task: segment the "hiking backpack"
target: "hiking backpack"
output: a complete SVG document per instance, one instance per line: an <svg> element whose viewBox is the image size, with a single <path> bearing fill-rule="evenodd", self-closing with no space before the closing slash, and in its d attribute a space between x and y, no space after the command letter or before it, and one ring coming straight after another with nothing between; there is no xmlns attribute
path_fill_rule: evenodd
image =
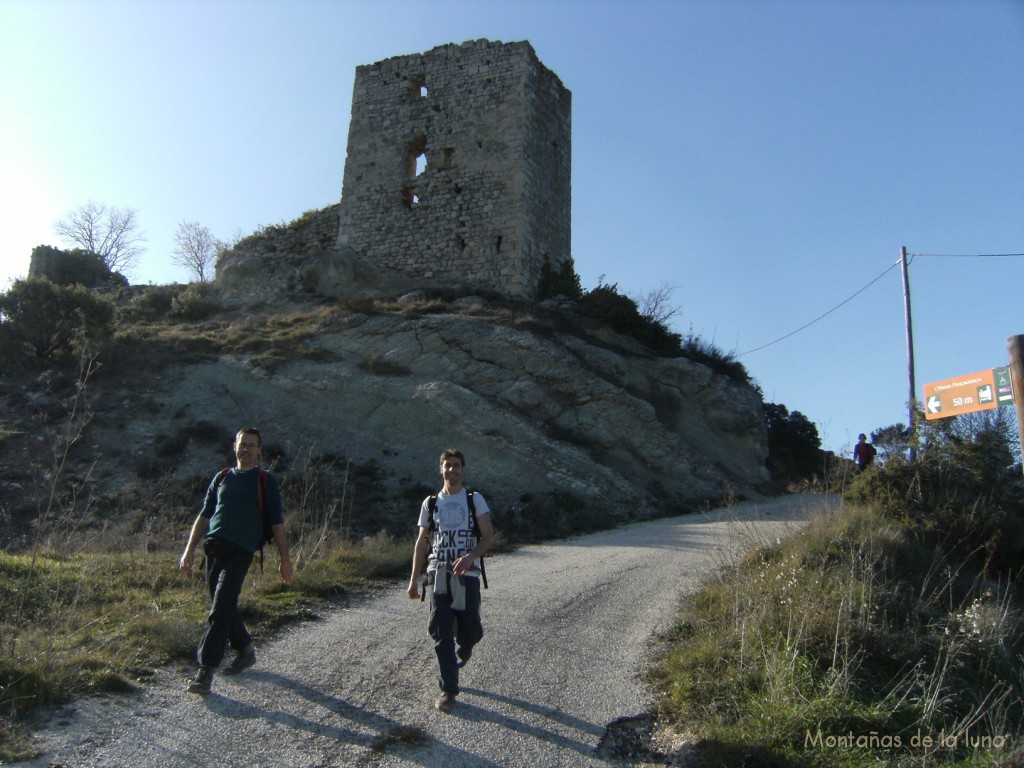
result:
<svg viewBox="0 0 1024 768"><path fill-rule="evenodd" d="M262 574L264 566L264 545L275 540L272 526L265 509L265 489L268 470L259 467L258 492L258 502L260 511L262 528L259 550L260 560L260 569ZM228 467L218 473L215 483L217 490L233 467Z"/></svg>
<svg viewBox="0 0 1024 768"><path fill-rule="evenodd" d="M477 519L474 498L474 492L467 489L466 495L470 518L471 532L479 544L481 534ZM429 532L432 536L437 529L435 515L437 503L437 494L429 496L428 505L430 520ZM479 557L480 574L483 587L487 590L488 586L483 555Z"/></svg>

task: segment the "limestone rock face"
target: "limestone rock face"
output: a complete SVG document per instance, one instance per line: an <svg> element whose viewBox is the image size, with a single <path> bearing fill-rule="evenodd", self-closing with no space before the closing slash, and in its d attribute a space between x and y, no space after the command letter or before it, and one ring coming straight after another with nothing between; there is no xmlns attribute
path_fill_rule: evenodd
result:
<svg viewBox="0 0 1024 768"><path fill-rule="evenodd" d="M169 408L258 422L269 440L350 457L355 462L375 461L388 483L438 485L437 460L442 449L455 446L467 453L468 480L508 515L527 500L559 492L596 508L615 523L692 510L730 496L755 497L768 486L766 437L761 400L756 392L689 360L651 357L618 337L603 343L548 327L544 333L454 312L416 316L359 314L335 317L311 343L312 354L294 357L268 372L239 355L180 369L166 390L189 395ZM233 407L224 409L227 394Z"/></svg>

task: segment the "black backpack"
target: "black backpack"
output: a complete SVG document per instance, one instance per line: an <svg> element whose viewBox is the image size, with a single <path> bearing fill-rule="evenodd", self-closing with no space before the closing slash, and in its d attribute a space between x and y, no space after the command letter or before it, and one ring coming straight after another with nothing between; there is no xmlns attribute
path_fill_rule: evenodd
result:
<svg viewBox="0 0 1024 768"><path fill-rule="evenodd" d="M259 467L258 494L258 502L261 516L262 530L259 548L260 562L260 569L262 574L264 565L264 545L275 540L272 525L265 509L265 487L268 474L268 470ZM218 489L227 475L234 468L228 467L218 473L215 484Z"/></svg>
<svg viewBox="0 0 1024 768"><path fill-rule="evenodd" d="M474 498L474 492L467 489L466 497L470 516L471 530L472 535L479 541L481 534L477 519ZM437 503L437 494L429 496L428 507L430 518L430 524L429 529L431 536L437 529L435 515ZM479 558L480 574L483 587L487 589L488 585L485 568L484 558L481 554Z"/></svg>

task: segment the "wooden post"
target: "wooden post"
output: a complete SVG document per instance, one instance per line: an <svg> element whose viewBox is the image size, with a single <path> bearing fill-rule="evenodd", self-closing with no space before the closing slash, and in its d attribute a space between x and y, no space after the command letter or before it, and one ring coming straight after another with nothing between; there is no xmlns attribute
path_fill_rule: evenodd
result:
<svg viewBox="0 0 1024 768"><path fill-rule="evenodd" d="M907 249L903 245L900 252L904 294L905 314L906 338L908 362L908 370L909 392L908 404L909 452L908 457L910 461L914 461L916 454L917 435L916 422L916 389L911 307L907 254Z"/></svg>
<svg viewBox="0 0 1024 768"><path fill-rule="evenodd" d="M1010 365L1010 374L1019 435L1023 456L1024 454L1024 335L1008 336L1007 343Z"/></svg>

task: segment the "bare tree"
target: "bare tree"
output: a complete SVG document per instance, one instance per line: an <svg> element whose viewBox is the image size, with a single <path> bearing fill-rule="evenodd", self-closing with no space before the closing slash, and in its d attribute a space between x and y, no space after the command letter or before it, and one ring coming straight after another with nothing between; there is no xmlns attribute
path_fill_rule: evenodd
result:
<svg viewBox="0 0 1024 768"><path fill-rule="evenodd" d="M638 295L632 297L636 304L641 315L649 320L666 326L668 321L679 313L680 308L669 303L672 295L675 290L675 286L671 286L663 282L660 286L644 295Z"/></svg>
<svg viewBox="0 0 1024 768"><path fill-rule="evenodd" d="M128 208L121 209L90 201L58 221L54 225L55 233L65 240L65 245L73 245L100 256L110 271L123 273L133 267L138 257L145 249L141 246L146 239L139 230L136 210Z"/></svg>
<svg viewBox="0 0 1024 768"><path fill-rule="evenodd" d="M208 228L197 222L191 222L181 221L178 226L175 236L176 248L172 257L173 262L188 269L198 278L199 282L207 282L210 270L219 252L227 248L226 244L214 237Z"/></svg>

